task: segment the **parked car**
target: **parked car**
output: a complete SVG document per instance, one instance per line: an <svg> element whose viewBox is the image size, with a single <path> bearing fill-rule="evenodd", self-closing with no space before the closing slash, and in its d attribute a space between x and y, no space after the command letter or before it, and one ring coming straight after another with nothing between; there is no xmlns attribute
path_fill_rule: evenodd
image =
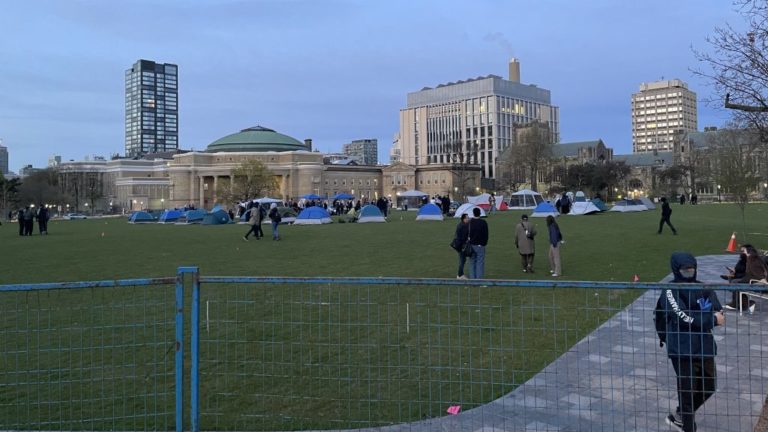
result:
<svg viewBox="0 0 768 432"><path fill-rule="evenodd" d="M62 218L65 220L88 219L87 218L87 216L79 213L68 213Z"/></svg>

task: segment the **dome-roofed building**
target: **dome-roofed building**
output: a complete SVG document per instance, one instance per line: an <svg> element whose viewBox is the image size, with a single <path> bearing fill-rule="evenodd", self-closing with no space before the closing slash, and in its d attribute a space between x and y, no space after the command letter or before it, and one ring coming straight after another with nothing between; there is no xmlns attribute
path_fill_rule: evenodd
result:
<svg viewBox="0 0 768 432"><path fill-rule="evenodd" d="M260 126L254 126L226 136L215 141L208 146L206 151L210 153L219 152L277 152L310 150L307 145L289 136L281 134L271 129Z"/></svg>

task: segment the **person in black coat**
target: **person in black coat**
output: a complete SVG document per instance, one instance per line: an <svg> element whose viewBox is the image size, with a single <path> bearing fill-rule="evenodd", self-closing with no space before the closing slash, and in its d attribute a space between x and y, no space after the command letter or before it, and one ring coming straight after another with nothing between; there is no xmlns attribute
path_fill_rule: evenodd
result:
<svg viewBox="0 0 768 432"><path fill-rule="evenodd" d="M24 237L25 233L24 210L25 209L19 209L17 213L17 220L19 227L19 235Z"/></svg>
<svg viewBox="0 0 768 432"><path fill-rule="evenodd" d="M469 236L469 242L472 246L473 253L470 259L472 272L471 273L473 279L482 279L484 275L485 250L488 242L489 233L486 221L480 218L481 213L479 207L473 208L473 217L468 224Z"/></svg>
<svg viewBox="0 0 768 432"><path fill-rule="evenodd" d="M695 412L709 398L714 394L716 387L716 374L715 359L717 348L712 332L714 327L725 325L725 320L721 305L715 292L709 289L685 288L662 290L656 305L654 321L661 347L666 344L667 352L677 377L678 406L675 413L670 413L665 420L667 424L685 432L695 432ZM696 279L697 261L689 252L674 252L671 257L670 263L674 279L671 283L701 283Z"/></svg>
<svg viewBox="0 0 768 432"><path fill-rule="evenodd" d="M49 210L44 205L40 205L40 208L37 216L40 235L48 235L47 228L47 223L49 219Z"/></svg>
<svg viewBox="0 0 768 432"><path fill-rule="evenodd" d="M659 223L659 228L657 234L662 234L663 225L665 223L672 229L673 235L677 235L677 231L671 223L670 218L671 218L672 210L666 198L663 197L659 200L662 202L661 215L661 219Z"/></svg>
<svg viewBox="0 0 768 432"><path fill-rule="evenodd" d="M464 273L464 268L467 257L464 253L464 248L468 239L469 231L468 233L469 221L469 216L465 213L461 215L460 221L456 227L453 245L455 247L458 254L458 264L457 279L467 279Z"/></svg>

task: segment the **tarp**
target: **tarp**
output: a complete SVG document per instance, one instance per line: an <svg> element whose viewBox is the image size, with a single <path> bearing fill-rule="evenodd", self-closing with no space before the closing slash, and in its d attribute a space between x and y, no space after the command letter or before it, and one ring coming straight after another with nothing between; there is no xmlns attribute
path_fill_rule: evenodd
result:
<svg viewBox="0 0 768 432"><path fill-rule="evenodd" d="M602 212L602 211L606 211L608 210L608 206L599 198L595 198L590 201Z"/></svg>
<svg viewBox="0 0 768 432"><path fill-rule="evenodd" d="M601 210L590 201L578 201L573 203L570 209L569 215L582 215L599 213Z"/></svg>
<svg viewBox="0 0 768 432"><path fill-rule="evenodd" d="M202 225L216 225L229 224L230 220L228 213L223 210L217 210L205 215L202 221Z"/></svg>
<svg viewBox="0 0 768 432"><path fill-rule="evenodd" d="M201 223L206 213L204 210L199 210L189 210L183 213L183 215L179 219L177 223L180 224L196 224Z"/></svg>
<svg viewBox="0 0 768 432"><path fill-rule="evenodd" d="M559 215L556 209L551 203L545 201L540 203L534 208L533 213L529 216L534 217L544 217L551 216L555 217L559 216Z"/></svg>
<svg viewBox="0 0 768 432"><path fill-rule="evenodd" d="M411 190L403 192L402 192L398 195L401 197L419 197L428 196L429 194L416 190Z"/></svg>
<svg viewBox="0 0 768 432"><path fill-rule="evenodd" d="M642 197L638 200L644 205L648 208L646 209L652 210L656 209L656 205L648 198L646 197Z"/></svg>
<svg viewBox="0 0 768 432"><path fill-rule="evenodd" d="M480 217L486 217L485 211L480 207L470 203L465 203L458 208L455 213L454 218L461 218L461 215L466 213L468 216L473 217L473 209L476 208L480 209L481 215Z"/></svg>
<svg viewBox="0 0 768 432"><path fill-rule="evenodd" d="M541 195L537 192L527 189L523 189L523 190L513 193L509 202L509 209L534 209L539 204L544 201Z"/></svg>
<svg viewBox="0 0 768 432"><path fill-rule="evenodd" d="M294 225L307 225L325 224L333 222L330 216L322 207L316 206L312 206L305 209L301 211L294 222Z"/></svg>
<svg viewBox="0 0 768 432"><path fill-rule="evenodd" d="M647 211L648 209L641 201L626 199L617 201L614 205L609 211L616 212L630 212Z"/></svg>
<svg viewBox="0 0 768 432"><path fill-rule="evenodd" d="M141 211L135 211L129 218L128 223L151 223L156 221L152 215L147 212Z"/></svg>
<svg viewBox="0 0 768 432"><path fill-rule="evenodd" d="M254 199L253 202L264 204L278 203L278 204L282 203L282 200L272 198L268 197L263 197L258 199Z"/></svg>
<svg viewBox="0 0 768 432"><path fill-rule="evenodd" d="M163 224L168 223L173 223L179 220L179 218L183 216L183 212L179 210L165 210L161 215L159 219L159 223Z"/></svg>
<svg viewBox="0 0 768 432"><path fill-rule="evenodd" d="M425 205L420 208L415 221L436 220L440 221L445 220L441 210L437 205L429 203Z"/></svg>
<svg viewBox="0 0 768 432"><path fill-rule="evenodd" d="M309 194L302 196L303 199L312 200L317 200L324 199L324 197L322 197L316 194Z"/></svg>
<svg viewBox="0 0 768 432"><path fill-rule="evenodd" d="M372 205L367 205L362 207L359 214L357 222L359 223L378 222L387 222L380 210L376 206Z"/></svg>
<svg viewBox="0 0 768 432"><path fill-rule="evenodd" d="M338 194L337 194L330 199L335 200L340 200L338 199L347 200L356 198L352 195L347 193L340 193Z"/></svg>

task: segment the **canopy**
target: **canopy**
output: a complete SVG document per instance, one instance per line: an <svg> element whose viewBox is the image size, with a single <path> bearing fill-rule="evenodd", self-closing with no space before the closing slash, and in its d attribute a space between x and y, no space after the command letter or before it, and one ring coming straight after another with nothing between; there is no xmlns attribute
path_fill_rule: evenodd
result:
<svg viewBox="0 0 768 432"><path fill-rule="evenodd" d="M577 201L573 203L570 210L569 215L582 215L598 213L601 210L590 201L578 201L578 194L577 196Z"/></svg>
<svg viewBox="0 0 768 432"><path fill-rule="evenodd" d="M640 201L628 199L623 200L617 201L614 205L609 211L616 212L632 212L645 211L649 209Z"/></svg>
<svg viewBox="0 0 768 432"><path fill-rule="evenodd" d="M148 223L155 222L155 218L147 212L143 211L135 211L129 218L128 222L133 224L138 223Z"/></svg>
<svg viewBox="0 0 768 432"><path fill-rule="evenodd" d="M321 207L316 206L312 206L304 209L299 214L294 222L294 225L312 225L332 223L332 219L325 209Z"/></svg>
<svg viewBox="0 0 768 432"><path fill-rule="evenodd" d="M324 197L322 197L316 194L308 194L301 197L304 199L313 200L317 200L324 199Z"/></svg>
<svg viewBox="0 0 768 432"><path fill-rule="evenodd" d="M436 220L440 221L445 220L441 210L437 205L429 203L425 205L420 208L415 221L423 221Z"/></svg>
<svg viewBox="0 0 768 432"><path fill-rule="evenodd" d="M595 198L590 201L602 212L603 211L607 211L608 209L607 205L599 198Z"/></svg>
<svg viewBox="0 0 768 432"><path fill-rule="evenodd" d="M398 195L401 197L419 197L428 196L429 194L416 190L411 190L403 192L402 192Z"/></svg>
<svg viewBox="0 0 768 432"><path fill-rule="evenodd" d="M545 201L538 204L534 209L530 217L545 217L550 216L557 217L559 214L555 207L550 203Z"/></svg>
<svg viewBox="0 0 768 432"><path fill-rule="evenodd" d="M367 205L362 207L359 214L357 222L359 223L378 222L387 222L380 210L376 206L372 205Z"/></svg>
<svg viewBox="0 0 768 432"><path fill-rule="evenodd" d="M282 203L282 200L266 197L262 197L264 198L255 199L252 201L261 204L265 204L278 203L278 204Z"/></svg>
<svg viewBox="0 0 768 432"><path fill-rule="evenodd" d="M485 211L480 207L470 203L465 203L458 207L455 213L454 218L461 218L461 215L466 213L470 217L474 217L473 209L477 207L480 211L480 217L486 217Z"/></svg>
<svg viewBox="0 0 768 432"><path fill-rule="evenodd" d="M204 210L188 210L179 218L177 223L183 223L190 224L201 223L206 213Z"/></svg>
<svg viewBox="0 0 768 432"><path fill-rule="evenodd" d="M338 199L345 200L353 199L355 198L353 195L346 193L339 193L334 196L330 199L336 200L340 200Z"/></svg>
<svg viewBox="0 0 768 432"><path fill-rule="evenodd" d="M205 215L202 221L202 225L216 225L229 224L230 220L228 213L223 210L219 209L220 210L213 211Z"/></svg>
<svg viewBox="0 0 768 432"><path fill-rule="evenodd" d="M161 215L159 219L159 223L163 224L168 223L172 223L177 222L179 218L183 216L183 212L179 210L165 210Z"/></svg>
<svg viewBox="0 0 768 432"><path fill-rule="evenodd" d="M641 203L647 207L647 209L652 210L656 209L656 206L649 198L645 197L641 197L639 200Z"/></svg>
<svg viewBox="0 0 768 432"><path fill-rule="evenodd" d="M544 201L541 195L537 192L527 189L523 189L523 190L513 193L510 199L509 205L509 209L533 209L540 203Z"/></svg>

